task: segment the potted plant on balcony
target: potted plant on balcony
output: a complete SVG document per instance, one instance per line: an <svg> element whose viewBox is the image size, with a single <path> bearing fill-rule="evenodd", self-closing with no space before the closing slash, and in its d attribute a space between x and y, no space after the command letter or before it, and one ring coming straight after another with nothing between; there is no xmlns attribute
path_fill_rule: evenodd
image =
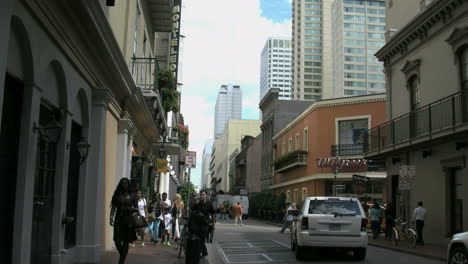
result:
<svg viewBox="0 0 468 264"><path fill-rule="evenodd" d="M188 149L189 143L189 131L188 127L185 126L180 124L176 124L178 125L172 128L175 133L176 137L175 136L176 141L178 141L183 148Z"/></svg>
<svg viewBox="0 0 468 264"><path fill-rule="evenodd" d="M166 111L170 111L177 112L179 111L179 93L177 90L176 81L171 71L167 70L168 69L164 69L159 71L158 76L158 83L159 89L161 93L162 101L164 107Z"/></svg>

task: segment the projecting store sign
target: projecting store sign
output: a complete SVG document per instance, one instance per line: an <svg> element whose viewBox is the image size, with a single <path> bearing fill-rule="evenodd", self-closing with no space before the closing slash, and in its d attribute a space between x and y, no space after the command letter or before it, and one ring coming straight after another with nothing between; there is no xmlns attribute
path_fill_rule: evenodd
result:
<svg viewBox="0 0 468 264"><path fill-rule="evenodd" d="M185 167L188 168L196 168L196 152L194 151L186 151L185 156Z"/></svg>
<svg viewBox="0 0 468 264"><path fill-rule="evenodd" d="M174 0L174 3L172 15L172 29L171 33L170 52L169 70L174 74L175 79L177 85L177 79L179 51L180 30L181 10L181 0Z"/></svg>

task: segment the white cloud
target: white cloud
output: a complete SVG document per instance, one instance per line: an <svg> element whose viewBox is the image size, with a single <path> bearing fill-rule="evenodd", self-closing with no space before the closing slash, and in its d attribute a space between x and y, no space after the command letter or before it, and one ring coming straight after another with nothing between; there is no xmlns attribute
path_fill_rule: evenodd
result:
<svg viewBox="0 0 468 264"><path fill-rule="evenodd" d="M260 16L261 12L259 0L185 0L182 15L183 22L181 26L182 34L186 36L184 40L183 69L182 112L190 129L191 150L197 151L197 169L192 172L195 183L199 183L199 178L202 154L205 141L213 136L214 105L220 85L229 83L240 84L243 91L243 103L244 113L250 114L246 118L258 118L258 108L260 69L260 54L267 38L271 36L291 36L291 21L278 24Z"/></svg>

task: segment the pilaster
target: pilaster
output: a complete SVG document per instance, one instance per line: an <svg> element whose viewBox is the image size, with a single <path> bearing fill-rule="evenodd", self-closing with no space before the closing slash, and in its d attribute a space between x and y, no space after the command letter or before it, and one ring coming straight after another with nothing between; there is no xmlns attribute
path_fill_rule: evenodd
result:
<svg viewBox="0 0 468 264"><path fill-rule="evenodd" d="M30 255L32 235L33 201L36 160L37 144L37 134L33 132L34 124L38 124L40 106L41 90L32 83L26 82L24 86L24 100L22 108L21 121L21 126L19 150L19 157L21 157L22 163L18 168L16 198L14 224L14 234L12 258L12 263L30 263Z"/></svg>
<svg viewBox="0 0 468 264"><path fill-rule="evenodd" d="M0 3L0 32L2 32L2 36L0 39L0 99L0 120L1 120L3 107L4 89L5 80L9 45L9 41L11 26L10 20L12 11L13 4L14 0L2 0ZM0 130L1 128L1 122L0 123Z"/></svg>
<svg viewBox="0 0 468 264"><path fill-rule="evenodd" d="M78 235L77 248L79 252L78 256L77 263L98 263L101 247L101 227L103 215L104 197L103 198L104 190L105 146L106 124L106 117L107 107L112 98L111 90L105 89L93 89L92 99L90 127L89 144L91 145L86 163L87 172L84 178L85 183L83 184L84 190L80 192L80 198L83 202L83 209L78 217L82 219L81 224L77 229Z"/></svg>

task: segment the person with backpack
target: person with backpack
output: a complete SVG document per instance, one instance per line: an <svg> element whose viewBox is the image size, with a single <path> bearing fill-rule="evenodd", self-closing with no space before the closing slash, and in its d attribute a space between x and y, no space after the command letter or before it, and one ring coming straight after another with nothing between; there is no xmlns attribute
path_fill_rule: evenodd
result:
<svg viewBox="0 0 468 264"><path fill-rule="evenodd" d="M148 229L150 237L150 239L153 244L157 244L159 241L159 232L161 220L160 218L162 214L162 210L164 206L161 201L161 197L159 193L154 193L151 199L148 204L148 211L149 215L148 219L149 223Z"/></svg>

